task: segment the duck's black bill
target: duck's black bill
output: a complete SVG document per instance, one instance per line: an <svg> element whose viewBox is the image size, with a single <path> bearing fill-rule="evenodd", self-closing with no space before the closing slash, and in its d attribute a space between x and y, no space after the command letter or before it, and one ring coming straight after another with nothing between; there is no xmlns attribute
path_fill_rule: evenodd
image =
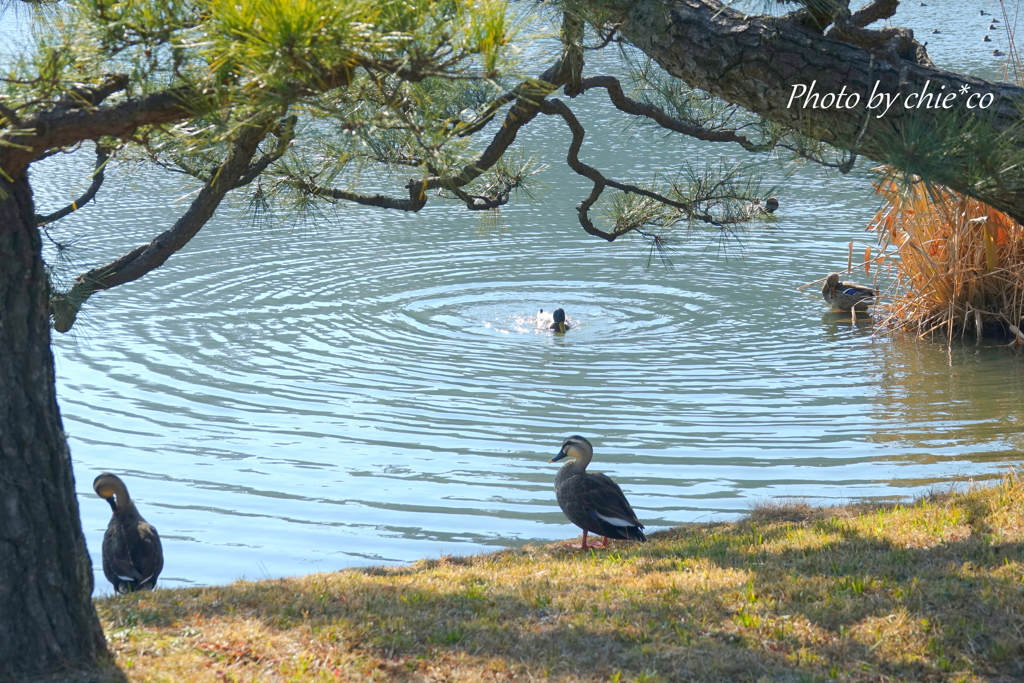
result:
<svg viewBox="0 0 1024 683"><path fill-rule="evenodd" d="M560 460L566 457L566 452L565 454L564 450L559 450L561 451L548 462L555 462Z"/></svg>

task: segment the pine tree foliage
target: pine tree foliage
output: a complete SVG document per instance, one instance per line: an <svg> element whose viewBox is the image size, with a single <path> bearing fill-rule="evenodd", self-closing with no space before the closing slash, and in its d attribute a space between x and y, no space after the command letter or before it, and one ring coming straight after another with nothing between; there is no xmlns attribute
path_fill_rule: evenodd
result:
<svg viewBox="0 0 1024 683"><path fill-rule="evenodd" d="M848 172L860 155L879 159L930 181L946 184L1015 214L1020 163L1020 107L1009 112L1015 92L1003 87L989 118L923 115L883 121L803 112L798 115L772 102L788 83L771 83L765 69L784 63L789 50L849 54L859 49L870 74L936 78L925 50L905 29L868 27L896 12L893 0L872 0L855 11L846 0L790 1L783 16L744 14L710 0L570 0L538 5L489 0L74 0L40 9L32 47L7 60L0 110L0 171L9 181L41 157L83 147L97 156L90 190L63 209L37 219L48 226L95 197L108 166L141 160L193 177L203 186L177 222L123 257L78 275L71 286L51 297L55 328L66 332L91 293L137 279L161 264L191 239L228 195L243 196L257 218L315 215L328 203L350 203L415 213L431 201L452 201L467 210L491 214L521 193L537 193L542 167L516 144L517 132L539 117L557 120L572 133L565 163L592 184L574 207L583 230L608 241L637 234L656 250L697 232L736 241L745 226L775 220L761 203L769 192L752 164L728 165L709 160L659 172L658 177L616 178L580 159L591 139L616 132L586 128L571 100L604 96L622 113L626 131L654 131L742 147L760 164L768 154L782 154ZM611 48L620 54L618 74L595 74L588 55ZM536 60L537 27L547 28L548 61Z"/></svg>

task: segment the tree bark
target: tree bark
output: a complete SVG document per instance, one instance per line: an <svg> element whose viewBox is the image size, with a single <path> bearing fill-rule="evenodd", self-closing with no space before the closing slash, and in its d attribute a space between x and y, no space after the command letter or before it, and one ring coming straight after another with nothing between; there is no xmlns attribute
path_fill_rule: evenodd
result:
<svg viewBox="0 0 1024 683"><path fill-rule="evenodd" d="M19 680L60 670L94 668L111 662L102 630L91 600L93 573L81 526L70 457L57 404L48 309L48 284L41 253L41 238L35 225L32 194L25 176L12 183L0 180L0 367L0 577L0 681Z"/></svg>
<svg viewBox="0 0 1024 683"><path fill-rule="evenodd" d="M672 75L684 82L807 135L942 184L987 203L1024 223L1024 166L1020 155L1024 89L1009 84L994 83L903 60L891 49L867 50L808 29L787 18L745 15L711 0L602 0L596 4L610 12L610 23L618 23L618 32ZM859 104L853 108L806 108L789 103L794 86L814 83L816 93L860 93ZM922 91L928 81L930 93L957 94L950 109L904 108L905 97ZM901 95L901 101L883 116L865 107L877 81L877 92ZM992 104L983 110L966 108L966 98L975 93L992 93Z"/></svg>

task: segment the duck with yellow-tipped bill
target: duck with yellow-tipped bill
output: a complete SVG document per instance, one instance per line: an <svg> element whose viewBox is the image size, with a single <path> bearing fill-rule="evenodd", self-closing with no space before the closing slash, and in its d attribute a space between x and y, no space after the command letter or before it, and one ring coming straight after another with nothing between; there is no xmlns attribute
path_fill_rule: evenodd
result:
<svg viewBox="0 0 1024 683"><path fill-rule="evenodd" d="M643 542L647 540L643 532L644 525L640 522L618 484L605 474L587 472L586 468L593 458L593 447L587 439L577 434L565 439L558 454L548 462L555 462L568 457L570 461L561 467L555 479L555 489L557 502L568 519L583 530L583 539L580 549L586 550L590 547L606 547L609 538L632 540ZM605 537L602 544L588 546L587 541L588 532Z"/></svg>

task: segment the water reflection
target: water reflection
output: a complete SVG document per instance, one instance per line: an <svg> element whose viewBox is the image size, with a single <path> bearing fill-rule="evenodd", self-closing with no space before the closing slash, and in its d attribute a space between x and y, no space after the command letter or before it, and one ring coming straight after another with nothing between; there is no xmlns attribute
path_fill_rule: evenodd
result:
<svg viewBox="0 0 1024 683"><path fill-rule="evenodd" d="M949 346L940 343L922 344L911 335L893 338L885 354L881 355L876 409L890 423L901 425L902 429L874 434L871 438L881 445L898 443L907 451L892 459L899 462L929 464L947 464L967 473L976 472L966 463L1013 464L1024 450L1024 436L1018 426L1024 423L1024 408L1020 400L1024 387L1023 361L1018 351L1002 344L985 341L979 343L956 341Z"/></svg>
<svg viewBox="0 0 1024 683"><path fill-rule="evenodd" d="M835 340L841 335L847 335L850 327L859 334L869 335L874 333L875 318L872 314L865 311L840 311L828 310L822 316L822 325L833 333L830 339Z"/></svg>

